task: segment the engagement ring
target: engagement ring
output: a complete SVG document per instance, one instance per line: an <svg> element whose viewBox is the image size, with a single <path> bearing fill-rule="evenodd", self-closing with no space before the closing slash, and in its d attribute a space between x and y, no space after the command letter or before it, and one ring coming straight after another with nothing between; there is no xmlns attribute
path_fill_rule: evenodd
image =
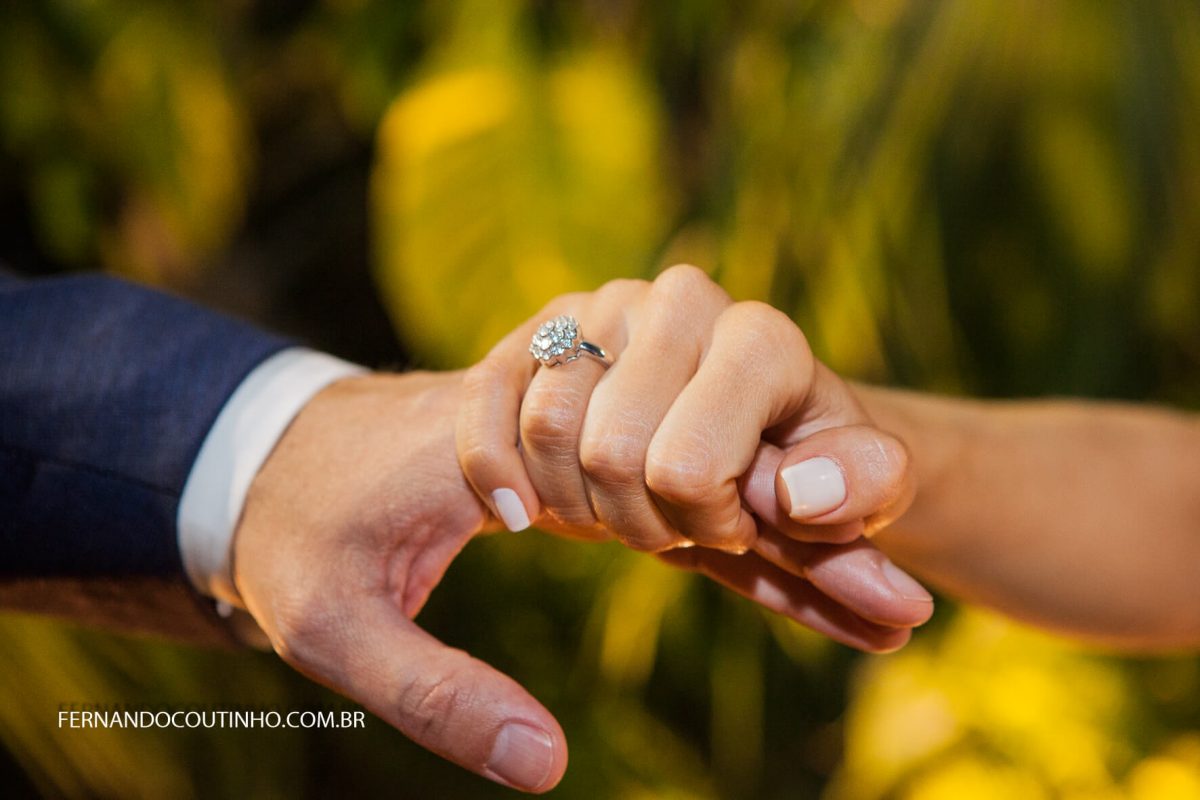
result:
<svg viewBox="0 0 1200 800"><path fill-rule="evenodd" d="M541 365L550 367L560 365L574 360L585 354L591 356L607 367L611 364L604 349L595 344L582 339L578 322L570 315L561 315L541 324L532 337L529 352Z"/></svg>

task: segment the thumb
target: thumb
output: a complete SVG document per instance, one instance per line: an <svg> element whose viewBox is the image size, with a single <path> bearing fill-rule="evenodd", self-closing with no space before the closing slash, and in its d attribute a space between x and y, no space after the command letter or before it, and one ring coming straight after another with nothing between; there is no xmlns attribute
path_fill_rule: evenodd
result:
<svg viewBox="0 0 1200 800"><path fill-rule="evenodd" d="M916 491L916 479L905 445L896 437L867 425L849 425L816 431L784 451L764 442L741 480L742 497L766 522L795 539L842 544L862 535L870 536L900 516L910 506Z"/></svg>
<svg viewBox="0 0 1200 800"><path fill-rule="evenodd" d="M776 479L783 465L796 462L801 455L796 449L786 452L763 442L740 485L743 500L762 522L755 548L758 554L786 572L806 579L826 595L864 619L887 626L905 627L923 624L932 612L931 597L925 589L861 536L868 528L860 518L837 523L805 525L790 519L776 497Z"/></svg>
<svg viewBox="0 0 1200 800"><path fill-rule="evenodd" d="M461 650L448 647L407 619L389 600L381 597L355 613L352 620L311 620L311 629L324 628L311 636L301 634L296 641L280 649L282 657L302 672L353 699L422 746L478 774L515 789L538 793L552 789L561 779L567 764L566 738L554 717L517 682Z"/></svg>

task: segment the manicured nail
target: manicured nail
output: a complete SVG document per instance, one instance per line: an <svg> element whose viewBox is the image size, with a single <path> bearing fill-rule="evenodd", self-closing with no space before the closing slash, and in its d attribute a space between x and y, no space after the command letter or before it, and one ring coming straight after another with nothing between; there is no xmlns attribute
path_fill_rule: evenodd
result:
<svg viewBox="0 0 1200 800"><path fill-rule="evenodd" d="M790 516L795 519L806 519L834 510L842 504L846 497L845 479L841 470L833 460L826 457L814 457L785 468L780 474L787 487L791 505Z"/></svg>
<svg viewBox="0 0 1200 800"><path fill-rule="evenodd" d="M524 530L530 526L530 521L526 509L515 491L508 488L499 488L492 492L492 499L497 512L503 522L508 529L513 532Z"/></svg>
<svg viewBox="0 0 1200 800"><path fill-rule="evenodd" d="M792 606L785 590L769 577L765 575L760 575L755 582L752 595L753 599L765 608L778 613L783 613Z"/></svg>
<svg viewBox="0 0 1200 800"><path fill-rule="evenodd" d="M540 789L546 781L554 764L553 740L545 731L520 723L507 723L498 734L486 767L487 772L514 787L526 790Z"/></svg>
<svg viewBox="0 0 1200 800"><path fill-rule="evenodd" d="M886 579L901 596L908 600L926 602L932 602L933 598L929 592L911 576L902 570L888 559L884 558L881 564L882 571Z"/></svg>

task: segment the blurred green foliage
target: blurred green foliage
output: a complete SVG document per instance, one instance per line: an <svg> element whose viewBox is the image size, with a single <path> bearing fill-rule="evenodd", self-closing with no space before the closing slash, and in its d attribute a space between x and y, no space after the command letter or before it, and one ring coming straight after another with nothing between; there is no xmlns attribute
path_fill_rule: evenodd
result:
<svg viewBox="0 0 1200 800"><path fill-rule="evenodd" d="M1081 0L636 2L629 0L500 0L159 3L9 2L0 13L0 189L5 259L44 270L99 268L210 297L236 292L265 259L275 274L296 271L310 240L298 224L258 238L285 185L316 196L321 224L368 227L361 256L413 362L440 367L467 364L554 295L687 260L709 269L735 297L766 299L794 315L825 360L851 376L934 390L1000 396L1063 393L1200 405L1200 9L1177 1L1098 5ZM453 568L421 620L436 634L508 670L560 715L572 743L572 765L558 797L1164 798L1200 796L1200 667L1194 657L1130 660L1105 657L949 604L901 655L861 658L697 582L614 547L576 544L534 535L478 541ZM483 797L507 794L422 753L376 722L366 733L65 732L53 727L59 702L331 702L268 655L203 652L11 617L0 632L0 738L30 784L45 794L121 796L395 794L414 797ZM366 163L358 190L325 191L293 177L322 172L343 155ZM353 328L367 307L340 294L342 260L314 279ZM288 299L277 278L255 293L261 318Z"/></svg>

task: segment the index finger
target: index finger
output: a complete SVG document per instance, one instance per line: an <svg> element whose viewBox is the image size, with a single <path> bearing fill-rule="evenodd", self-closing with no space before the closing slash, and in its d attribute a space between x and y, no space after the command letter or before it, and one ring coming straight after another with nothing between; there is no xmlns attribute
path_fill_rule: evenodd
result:
<svg viewBox="0 0 1200 800"><path fill-rule="evenodd" d="M557 298L506 336L479 362L466 371L456 426L456 445L460 465L468 481L481 499L510 531L518 531L528 527L540 514L540 501L529 477L518 447L520 406L538 365L528 353L529 342L542 320L554 316L583 301L583 293Z"/></svg>

